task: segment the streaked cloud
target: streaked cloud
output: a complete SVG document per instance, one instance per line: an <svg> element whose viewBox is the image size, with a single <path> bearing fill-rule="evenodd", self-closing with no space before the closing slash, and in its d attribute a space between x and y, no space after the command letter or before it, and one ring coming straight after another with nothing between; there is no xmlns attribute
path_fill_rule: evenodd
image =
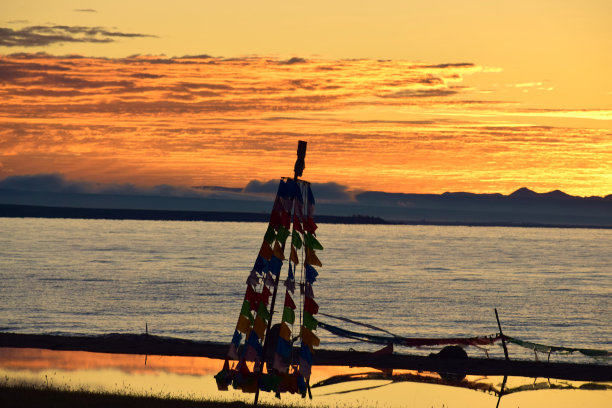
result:
<svg viewBox="0 0 612 408"><path fill-rule="evenodd" d="M211 185L236 188L247 186L243 194L265 194L270 185L250 180L269 180L292 175L297 140L309 141L305 177L320 183L321 193L330 200L351 199L354 191L423 192L465 191L510 193L523 185L541 191L560 189L575 195L607 195L612 188L610 161L612 138L608 127L540 125L537 120L587 120L591 123L612 120L610 110L534 109L496 96L495 91L484 96L479 88L466 82L473 75L496 75L497 70L466 62L437 64L367 60L280 59L253 56L227 59L204 54L184 57L134 56L119 59L51 56L44 54L17 54L0 57L0 177L37 173L63 173L68 181L83 178L101 183L149 185Z"/></svg>
<svg viewBox="0 0 612 408"><path fill-rule="evenodd" d="M118 38L131 38L154 37L154 35L135 33L131 33L116 31L112 31L102 27L71 26L61 25L36 25L15 29L4 27L0 27L0 46L7 47L33 47L48 46L53 44L70 43L78 42L83 43L108 43L113 42Z"/></svg>

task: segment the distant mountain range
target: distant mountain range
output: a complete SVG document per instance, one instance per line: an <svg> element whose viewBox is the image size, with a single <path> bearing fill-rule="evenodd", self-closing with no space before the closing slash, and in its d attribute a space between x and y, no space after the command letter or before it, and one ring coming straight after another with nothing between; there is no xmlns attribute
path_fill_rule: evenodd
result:
<svg viewBox="0 0 612 408"><path fill-rule="evenodd" d="M370 191L348 196L330 190L330 185L321 185L323 193L317 203L317 218L319 222L430 224L459 225L551 226L612 228L612 195L601 197L575 197L558 190L545 193L537 193L527 188L521 188L509 195L495 194L478 194L461 192L440 194L411 194ZM36 191L32 189L8 188L0 183L0 217L23 216L48 217L107 218L221 220L244 221L264 221L271 208L273 196L269 194L246 194L243 189L201 186L197 189L215 192L207 195L191 194L177 195L161 189L115 193L109 192L90 192L66 189L55 191ZM312 187L317 196L317 184Z"/></svg>

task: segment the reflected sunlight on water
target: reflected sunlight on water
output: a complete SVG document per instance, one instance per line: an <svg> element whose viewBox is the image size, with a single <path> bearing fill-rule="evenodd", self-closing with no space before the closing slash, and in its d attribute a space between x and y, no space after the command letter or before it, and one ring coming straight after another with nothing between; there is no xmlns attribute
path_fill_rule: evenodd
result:
<svg viewBox="0 0 612 408"><path fill-rule="evenodd" d="M218 391L213 377L223 365L222 361L199 357L152 356L30 349L0 348L0 377L4 383L10 385L24 382L70 390L86 389L105 392L143 395L176 396L194 399L240 400L249 403L253 401L253 395L234 390L223 392ZM498 396L491 390L499 390L503 377L489 377L469 376L457 386L442 385L438 375L434 373L418 373L414 371L400 371L393 378L371 380L367 379L312 388L313 400L303 399L297 395L283 395L281 402L297 404L301 406L361 406L394 407L404 406L419 407L496 407ZM541 407L545 406L566 407L586 406L591 407L608 407L612 398L612 384L607 384L607 390L578 389L585 383L525 378L509 378L506 387L508 394L502 397L499 407ZM361 368L314 366L312 384L334 376L363 373L369 370ZM259 400L270 404L279 401L270 393L262 393ZM569 389L554 389L562 386Z"/></svg>

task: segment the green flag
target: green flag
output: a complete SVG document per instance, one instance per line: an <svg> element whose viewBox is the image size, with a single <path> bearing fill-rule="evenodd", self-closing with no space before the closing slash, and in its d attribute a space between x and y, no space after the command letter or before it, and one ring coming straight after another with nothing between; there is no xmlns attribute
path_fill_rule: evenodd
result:
<svg viewBox="0 0 612 408"><path fill-rule="evenodd" d="M300 249L302 246L302 240L298 231L297 230L293 230L292 237L292 244L296 249Z"/></svg>
<svg viewBox="0 0 612 408"><path fill-rule="evenodd" d="M276 237L276 238L280 243L284 245L287 239L287 238L290 234L289 230L281 226L282 227L279 227Z"/></svg>
<svg viewBox="0 0 612 408"><path fill-rule="evenodd" d="M287 306L285 306L283 312L282 321L291 324L293 324L295 320L295 315L294 310Z"/></svg>
<svg viewBox="0 0 612 408"><path fill-rule="evenodd" d="M303 325L309 329L312 330L316 330L318 323L318 322L309 312L305 311L304 310L303 321Z"/></svg>
<svg viewBox="0 0 612 408"><path fill-rule="evenodd" d="M245 299L242 306L241 310L241 314L248 317L249 316L251 315L250 310L250 303L249 301Z"/></svg>
<svg viewBox="0 0 612 408"><path fill-rule="evenodd" d="M306 233L304 239L304 244L309 248L315 250L323 250L323 247L312 234L308 233Z"/></svg>
<svg viewBox="0 0 612 408"><path fill-rule="evenodd" d="M274 229L270 224L264 236L264 240L270 244L271 246L276 238L276 235Z"/></svg>
<svg viewBox="0 0 612 408"><path fill-rule="evenodd" d="M264 302L260 302L258 307L257 314L258 316L267 321L270 319L270 314L265 305Z"/></svg>

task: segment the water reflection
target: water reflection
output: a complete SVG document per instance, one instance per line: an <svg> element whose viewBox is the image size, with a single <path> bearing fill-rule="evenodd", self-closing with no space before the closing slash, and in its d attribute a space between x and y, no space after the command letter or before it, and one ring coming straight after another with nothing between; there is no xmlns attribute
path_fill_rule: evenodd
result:
<svg viewBox="0 0 612 408"><path fill-rule="evenodd" d="M431 407L451 406L456 407L494 407L499 403L499 407L539 407L544 406L567 407L583 406L596 407L608 407L612 398L612 385L510 377L502 387L503 377L490 377L468 376L460 382L450 383L442 379L438 374L403 370L386 373L374 370L365 372L363 368L315 366L311 378L313 400L303 400L297 395L282 395L283 402L322 406L398 406ZM0 348L0 380L5 384L29 383L66 389L84 389L131 394L173 396L200 399L239 400L252 403L254 396L235 390L219 392L213 377L224 363L220 360L198 357L153 356L31 349ZM272 393L261 393L260 402L277 402Z"/></svg>

